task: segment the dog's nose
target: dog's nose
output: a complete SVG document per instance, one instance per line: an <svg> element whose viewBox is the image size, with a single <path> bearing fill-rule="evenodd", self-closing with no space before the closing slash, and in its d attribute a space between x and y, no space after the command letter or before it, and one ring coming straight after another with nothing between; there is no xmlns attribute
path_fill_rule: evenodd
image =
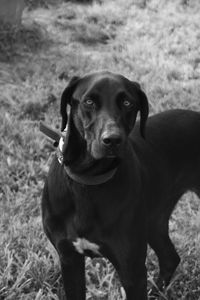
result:
<svg viewBox="0 0 200 300"><path fill-rule="evenodd" d="M120 146L121 142L122 144L122 139L120 135L116 134L112 134L110 135L104 134L102 138L102 142L104 146L109 147L113 147Z"/></svg>

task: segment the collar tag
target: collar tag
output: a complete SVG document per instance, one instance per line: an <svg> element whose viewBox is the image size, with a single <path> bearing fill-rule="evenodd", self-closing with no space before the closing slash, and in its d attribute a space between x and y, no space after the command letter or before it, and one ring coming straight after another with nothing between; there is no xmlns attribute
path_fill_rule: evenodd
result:
<svg viewBox="0 0 200 300"><path fill-rule="evenodd" d="M57 153L57 157L60 164L62 165L63 163L63 152L64 140L62 136L59 141Z"/></svg>

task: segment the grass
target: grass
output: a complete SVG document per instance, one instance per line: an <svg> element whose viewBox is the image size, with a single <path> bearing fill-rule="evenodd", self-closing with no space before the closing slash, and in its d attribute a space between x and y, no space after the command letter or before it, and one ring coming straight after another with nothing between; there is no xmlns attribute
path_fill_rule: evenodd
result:
<svg viewBox="0 0 200 300"><path fill-rule="evenodd" d="M63 291L57 254L43 233L41 222L40 201L43 184L54 150L53 146L38 130L38 123L41 119L55 127L60 127L59 104L60 95L70 77L74 75L81 75L87 72L105 68L122 73L128 77L141 83L149 98L151 114L171 108L190 108L199 111L200 79L200 61L199 57L200 35L200 25L199 20L200 6L198 1L161 1L151 0L147 1L131 0L103 0L89 5L72 2L60 3L47 9L39 8L24 12L23 33L12 31L6 36L0 31L0 53L0 99L1 103L0 118L0 209L1 213L0 224L0 299L12 300L31 299L43 300L50 299L63 299ZM160 299L171 299L194 300L200 299L200 260L200 215L199 200L193 193L188 193L180 201L171 219L170 226L170 233L182 260L168 290ZM86 278L88 291L86 299L126 299L112 266L103 259L87 260ZM148 284L151 285L158 271L156 257L150 248L147 261L148 273ZM25 28L30 28L26 36L24 32Z"/></svg>

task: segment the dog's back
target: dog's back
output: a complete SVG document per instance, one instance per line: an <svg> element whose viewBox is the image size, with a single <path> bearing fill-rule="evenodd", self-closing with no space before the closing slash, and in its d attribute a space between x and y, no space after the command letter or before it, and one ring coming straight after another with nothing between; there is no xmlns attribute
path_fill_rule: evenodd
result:
<svg viewBox="0 0 200 300"><path fill-rule="evenodd" d="M146 133L145 140L142 140L139 134L139 126L137 125L134 129L130 137L133 143L133 147L146 170L147 182L152 181L155 192L159 189L162 194L169 197L169 192L178 194L182 194L188 190L191 190L200 193L200 113L192 111L178 109L176 110L171 110L157 114L153 116L149 117L146 127ZM149 191L149 187L153 188L150 183L146 188L147 194Z"/></svg>

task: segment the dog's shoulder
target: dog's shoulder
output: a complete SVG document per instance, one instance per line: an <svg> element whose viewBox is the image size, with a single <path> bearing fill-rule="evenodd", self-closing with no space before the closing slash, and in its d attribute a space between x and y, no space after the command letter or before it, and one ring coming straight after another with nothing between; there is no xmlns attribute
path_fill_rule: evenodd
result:
<svg viewBox="0 0 200 300"><path fill-rule="evenodd" d="M58 215L62 214L66 211L68 211L73 204L71 183L67 175L63 166L59 163L57 158L55 154L55 156L50 166L50 167L45 183L43 193L42 202L42 206L51 211L53 214Z"/></svg>

